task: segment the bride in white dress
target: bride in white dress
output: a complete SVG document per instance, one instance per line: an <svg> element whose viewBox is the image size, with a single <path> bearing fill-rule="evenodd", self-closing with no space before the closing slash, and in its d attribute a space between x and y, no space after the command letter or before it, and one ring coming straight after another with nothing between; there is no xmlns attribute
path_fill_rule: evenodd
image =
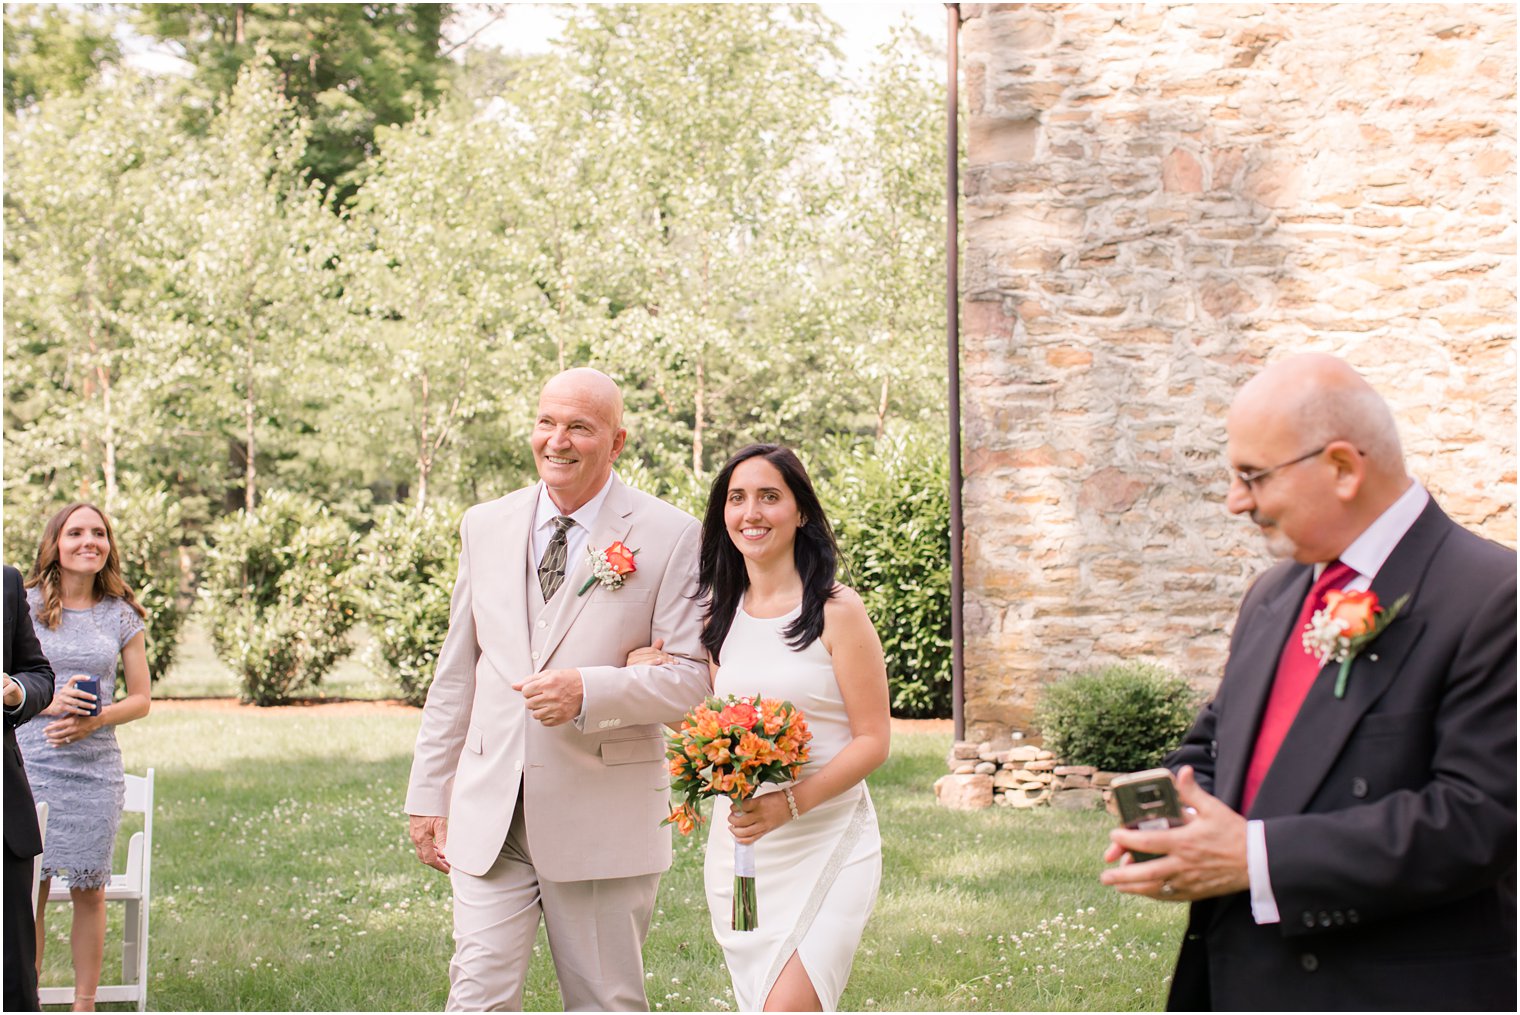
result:
<svg viewBox="0 0 1520 1015"><path fill-rule="evenodd" d="M880 641L857 593L835 582L837 551L830 528L803 465L789 448L754 444L735 454L716 477L703 523L700 582L705 608L703 641L710 653L715 693L788 699L804 712L813 737L802 779L784 786L767 785L738 812L723 797L716 800L705 860L705 883L713 930L726 955L738 1008L748 1011L835 1011L881 881L881 846L876 817L864 778L888 758L890 731L888 684ZM755 845L758 929L734 932L731 923L735 842ZM630 662L662 659L658 645L638 651Z"/></svg>

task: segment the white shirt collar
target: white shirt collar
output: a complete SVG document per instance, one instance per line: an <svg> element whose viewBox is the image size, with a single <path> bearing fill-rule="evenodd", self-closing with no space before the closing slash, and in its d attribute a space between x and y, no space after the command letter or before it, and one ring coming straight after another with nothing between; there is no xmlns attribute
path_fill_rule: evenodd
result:
<svg viewBox="0 0 1520 1015"><path fill-rule="evenodd" d="M1411 481L1409 488L1359 535L1340 555L1339 559L1369 581L1374 578L1394 549L1424 510L1430 499L1429 494L1418 481ZM1322 563L1315 566L1315 573L1317 577L1326 565Z"/></svg>
<svg viewBox="0 0 1520 1015"><path fill-rule="evenodd" d="M583 506L568 516L578 525L589 533L593 527L602 507L610 492L614 477L610 476L600 491ZM548 493L546 486L540 481L534 521L535 530L552 528L553 520L562 514Z"/></svg>

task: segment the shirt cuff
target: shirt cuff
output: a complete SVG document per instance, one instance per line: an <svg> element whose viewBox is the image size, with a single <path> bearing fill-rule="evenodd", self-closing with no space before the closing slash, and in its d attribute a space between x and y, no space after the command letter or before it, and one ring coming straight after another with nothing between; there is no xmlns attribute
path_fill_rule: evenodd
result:
<svg viewBox="0 0 1520 1015"><path fill-rule="evenodd" d="M1271 886L1263 820L1250 820L1247 824L1247 857L1250 901L1253 918L1258 925L1276 924L1280 922L1279 910Z"/></svg>
<svg viewBox="0 0 1520 1015"><path fill-rule="evenodd" d="M25 684L17 679L15 682L21 693L21 701L14 706L5 706L4 711L6 715L11 716L17 715L25 705L27 696L27 689Z"/></svg>
<svg viewBox="0 0 1520 1015"><path fill-rule="evenodd" d="M587 668L582 666L579 670L582 681L582 707L580 712L572 721L572 726L581 733L586 732L586 721L591 705L591 692L590 688L591 682L587 680Z"/></svg>

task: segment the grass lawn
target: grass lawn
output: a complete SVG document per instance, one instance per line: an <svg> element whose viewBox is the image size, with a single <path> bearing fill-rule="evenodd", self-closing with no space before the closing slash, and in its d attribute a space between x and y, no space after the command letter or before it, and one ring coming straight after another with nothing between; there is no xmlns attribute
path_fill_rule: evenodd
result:
<svg viewBox="0 0 1520 1015"><path fill-rule="evenodd" d="M128 771L157 771L149 1005L158 1010L442 1010L451 945L448 880L414 861L401 809L418 711L397 707L331 704L271 710L165 702L149 718L119 731ZM1108 815L998 810L952 813L934 805L930 786L943 771L948 736L909 732L895 737L892 759L871 780L886 850L883 887L841 1006L852 1010L1147 1010L1161 1007L1184 909L1119 897L1097 883ZM701 882L702 834L677 842L675 865L663 881L646 953L649 999L655 1010L724 1010L733 1004L720 952L711 939ZM51 907L45 984L69 983L66 907ZM542 936L525 998L529 1010L558 1010L559 998ZM120 937L114 927L107 943L107 976L113 975Z"/></svg>

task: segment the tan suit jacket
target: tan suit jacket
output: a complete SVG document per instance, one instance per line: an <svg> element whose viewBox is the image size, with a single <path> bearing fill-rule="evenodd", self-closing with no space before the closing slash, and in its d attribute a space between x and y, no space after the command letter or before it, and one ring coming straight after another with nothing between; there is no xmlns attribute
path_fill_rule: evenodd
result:
<svg viewBox="0 0 1520 1015"><path fill-rule="evenodd" d="M615 476L587 545L602 550L618 539L637 552L636 569L617 590L595 584L583 595L576 595L591 573L586 556L570 561L564 585L547 605L538 590L530 533L538 484L467 510L461 524L461 554L448 631L424 709L405 808L410 815L441 815L449 818L444 852L454 869L482 877L502 849L519 799L535 869L547 881L583 881L661 873L672 861L670 827L659 824L670 812L662 724L675 721L710 692L700 639L701 619L696 600L700 526L690 515L625 485ZM543 726L528 715L522 695L510 685L542 669L579 668L585 689L582 725ZM676 661L666 666L623 666L629 652L660 637Z"/></svg>

